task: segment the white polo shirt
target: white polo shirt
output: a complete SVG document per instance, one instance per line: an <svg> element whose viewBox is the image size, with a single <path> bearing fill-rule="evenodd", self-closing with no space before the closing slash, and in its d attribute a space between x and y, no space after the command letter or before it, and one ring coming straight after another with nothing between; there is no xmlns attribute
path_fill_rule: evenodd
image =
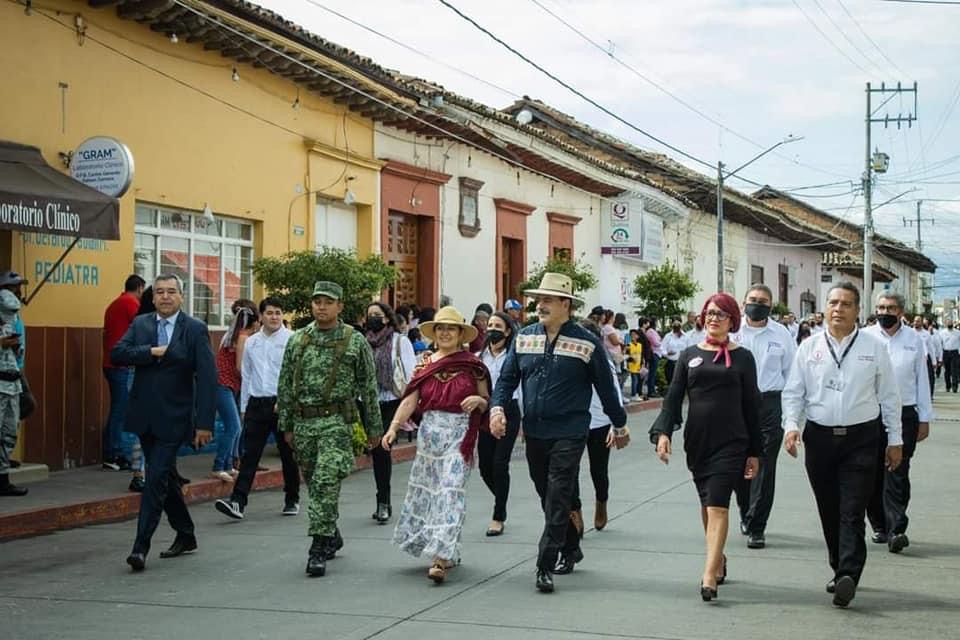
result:
<svg viewBox="0 0 960 640"><path fill-rule="evenodd" d="M887 347L892 363L903 406L916 405L920 422L930 422L933 418L933 411L926 360L920 334L911 327L902 326L892 337L878 325L865 328L864 332L876 335Z"/></svg>
<svg viewBox="0 0 960 640"><path fill-rule="evenodd" d="M706 333L705 329L698 329L694 328L689 331L685 334L687 341L687 346L695 346L704 341L706 337Z"/></svg>
<svg viewBox="0 0 960 640"><path fill-rule="evenodd" d="M940 335L944 351L956 351L960 350L960 331L955 328L950 330L946 329L941 330Z"/></svg>
<svg viewBox="0 0 960 640"><path fill-rule="evenodd" d="M929 331L930 339L931 355L934 363L943 361L943 345L941 337L938 332L937 332L932 329Z"/></svg>
<svg viewBox="0 0 960 640"><path fill-rule="evenodd" d="M886 430L889 446L902 445L901 403L899 391L891 360L885 344L875 335L855 329L839 343L828 332L816 333L799 345L793 366L782 394L782 406L786 432L799 431L801 415L805 414L808 419L822 425L836 427L857 425L881 417Z"/></svg>
<svg viewBox="0 0 960 640"><path fill-rule="evenodd" d="M669 360L674 362L678 361L680 355L688 346L687 336L682 333L678 335L672 331L662 338L662 348L664 356Z"/></svg>
<svg viewBox="0 0 960 640"><path fill-rule="evenodd" d="M751 351L756 362L758 378L758 387L761 392L780 391L784 388L795 358L796 344L788 329L779 323L769 320L764 327L752 327L744 320L739 332L731 336L732 340Z"/></svg>

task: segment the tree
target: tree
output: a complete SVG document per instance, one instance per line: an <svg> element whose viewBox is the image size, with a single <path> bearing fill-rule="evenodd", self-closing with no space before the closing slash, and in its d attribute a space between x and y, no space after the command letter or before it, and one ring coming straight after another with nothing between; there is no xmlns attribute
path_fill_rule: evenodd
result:
<svg viewBox="0 0 960 640"><path fill-rule="evenodd" d="M522 297L526 290L537 288L540 284L544 274L548 272L561 273L570 277L574 284L574 294L581 297L586 292L596 287L599 282L590 265L578 260L572 259L567 256L556 256L549 259L543 264L535 263L526 280L517 286L517 294ZM574 300L574 309L582 305ZM528 309L533 310L531 305Z"/></svg>
<svg viewBox="0 0 960 640"><path fill-rule="evenodd" d="M395 282L397 276L395 269L385 264L379 255L371 255L361 260L357 256L355 251L324 247L317 252L311 251L290 252L280 257L264 257L255 261L252 268L256 278L265 288L268 294L280 298L285 311L293 314L293 326L297 328L307 325L312 319L310 303L315 282L325 280L336 282L344 288L344 307L343 318L347 321L353 321L363 316L369 303L378 297L383 290Z"/></svg>
<svg viewBox="0 0 960 640"><path fill-rule="evenodd" d="M683 316L687 310L680 303L691 298L700 290L700 286L687 274L680 271L672 263L667 263L637 277L634 281L634 293L641 306L639 313L643 316L663 319Z"/></svg>

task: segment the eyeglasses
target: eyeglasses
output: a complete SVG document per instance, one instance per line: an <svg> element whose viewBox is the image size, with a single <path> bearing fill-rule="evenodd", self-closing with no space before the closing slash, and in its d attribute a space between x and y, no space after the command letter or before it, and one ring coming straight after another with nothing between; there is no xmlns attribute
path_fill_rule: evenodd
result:
<svg viewBox="0 0 960 640"><path fill-rule="evenodd" d="M707 318L711 318L719 320L726 320L730 318L730 314L724 311L712 309L707 311L705 315Z"/></svg>

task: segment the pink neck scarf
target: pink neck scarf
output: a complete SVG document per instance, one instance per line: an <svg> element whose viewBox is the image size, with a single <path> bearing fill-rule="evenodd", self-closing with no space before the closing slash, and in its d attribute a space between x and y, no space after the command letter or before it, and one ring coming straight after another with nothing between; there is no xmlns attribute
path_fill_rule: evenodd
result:
<svg viewBox="0 0 960 640"><path fill-rule="evenodd" d="M726 368L730 368L732 363L729 347L730 342L729 337L721 341L708 336L705 341L707 344L719 347L719 348L713 360L714 364L723 356Z"/></svg>

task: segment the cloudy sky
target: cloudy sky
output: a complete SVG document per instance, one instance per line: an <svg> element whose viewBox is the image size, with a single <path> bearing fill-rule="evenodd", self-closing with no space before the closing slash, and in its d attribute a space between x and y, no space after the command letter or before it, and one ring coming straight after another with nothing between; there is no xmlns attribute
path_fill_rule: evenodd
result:
<svg viewBox="0 0 960 640"><path fill-rule="evenodd" d="M960 48L960 5L868 0L447 0L450 4L549 71L633 125L713 167L719 159L733 169L789 134L806 139L786 145L740 172L743 177L793 192L815 205L858 222L863 220L863 197L855 191L864 168L865 122L865 82L919 84L918 121L910 129L873 125L873 144L891 156L890 171L880 178L874 194L875 205L915 188L874 213L878 232L915 244L916 228L904 228L903 217L916 217L916 201L922 199L922 216L936 221L923 224L924 251L939 263L936 298L960 294ZM383 66L428 79L494 107L504 107L518 96L530 95L646 149L664 152L705 173L709 168L676 153L587 103L517 57L437 0L256 0L260 3L330 40L372 58ZM913 113L913 95L894 95L876 116ZM731 181L737 188L752 190L748 183Z"/></svg>

